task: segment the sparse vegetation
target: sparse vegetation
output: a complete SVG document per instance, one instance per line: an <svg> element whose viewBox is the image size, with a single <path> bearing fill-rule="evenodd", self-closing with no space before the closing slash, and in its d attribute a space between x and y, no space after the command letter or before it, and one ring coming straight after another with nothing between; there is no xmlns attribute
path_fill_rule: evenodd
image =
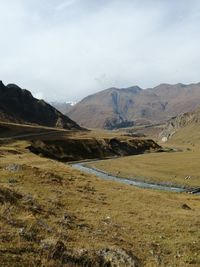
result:
<svg viewBox="0 0 200 267"><path fill-rule="evenodd" d="M116 257L122 261L120 266L125 266L123 262L134 261L137 266L200 266L198 239L200 235L199 228L199 197L186 194L162 193L158 191L144 190L114 182L101 180L91 175L88 175L72 169L63 163L40 157L29 152L26 148L30 143L27 141L18 141L0 146L0 153L1 157L0 166L1 207L0 212L0 259L4 266L84 266L84 264L88 266L100 266L100 259L108 263L110 258L114 261ZM13 168L7 168L13 164L19 167ZM191 209L186 209L186 205Z"/></svg>
<svg viewBox="0 0 200 267"><path fill-rule="evenodd" d="M199 196L190 195L185 193L180 194L138 189L134 187L110 181L105 181L93 176L75 170L63 163L32 154L27 148L31 145L27 137L17 141L2 141L0 149L0 262L5 266L114 266L114 262L120 266L200 266L198 237L200 237L199 224L200 213ZM154 162L159 162L160 157L177 157L177 155L186 155L189 151L184 153L169 153L149 154L113 160L110 162L117 162L118 169L124 171L120 161L132 159L132 164L139 164L140 157L144 161L150 159ZM76 132L73 136L82 140L92 137L92 132L84 132L80 134ZM59 134L64 139L73 137L64 132ZM56 132L52 136L45 135L46 140L50 140L60 133ZM110 137L114 134L103 132L101 136ZM120 132L116 136L121 137ZM148 170L148 164L144 168ZM126 169L130 168L125 165Z"/></svg>

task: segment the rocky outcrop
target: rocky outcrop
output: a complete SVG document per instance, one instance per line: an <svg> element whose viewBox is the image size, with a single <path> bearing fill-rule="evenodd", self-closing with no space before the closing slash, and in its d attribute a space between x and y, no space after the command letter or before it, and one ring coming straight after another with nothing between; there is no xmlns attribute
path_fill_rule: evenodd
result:
<svg viewBox="0 0 200 267"><path fill-rule="evenodd" d="M193 112L190 112L178 115L179 116L175 117L168 121L162 132L161 132L159 136L162 141L165 142L172 138L174 134L182 128L183 128L191 124L199 124L200 122L200 109L198 109Z"/></svg>
<svg viewBox="0 0 200 267"><path fill-rule="evenodd" d="M74 139L58 140L55 139L51 140L41 140L33 141L31 146L29 148L31 152L47 157L65 162L70 161L77 161L87 159L102 159L107 157L120 156L124 156L140 154L151 151L158 151L162 148L151 139L140 139L128 138L124 139L116 138L96 138L78 139L72 138Z"/></svg>
<svg viewBox="0 0 200 267"><path fill-rule="evenodd" d="M199 106L200 100L200 83L187 85L181 84L170 85L168 84L162 84L154 88L146 89L144 90L136 86L124 89L110 88L89 96L85 98L74 106L73 105L72 109L66 114L72 119L78 122L82 127L113 129L115 128L128 127L135 125L146 125L166 122L172 117L176 116L181 113L190 112Z"/></svg>
<svg viewBox="0 0 200 267"><path fill-rule="evenodd" d="M122 249L114 249L110 248L102 249L98 251L90 251L82 249L78 250L71 250L67 249L65 245L62 241L58 241L54 247L51 250L49 254L48 259L54 261L63 265L67 264L67 266L71 266L94 267L116 267L114 266L122 267L126 266L133 267L137 267L141 266L137 257L130 252L129 253Z"/></svg>
<svg viewBox="0 0 200 267"><path fill-rule="evenodd" d="M22 123L44 125L42 126L55 127L69 129L80 129L80 127L73 121L66 116L65 116L53 107L45 102L46 101L36 99L32 95L28 90L24 90L14 84L10 84L6 86L0 81L0 120L4 121Z"/></svg>

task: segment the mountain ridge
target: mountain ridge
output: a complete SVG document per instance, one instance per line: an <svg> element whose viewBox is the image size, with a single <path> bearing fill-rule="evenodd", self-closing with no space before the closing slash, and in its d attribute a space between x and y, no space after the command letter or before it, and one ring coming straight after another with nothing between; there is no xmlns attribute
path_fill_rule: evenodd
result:
<svg viewBox="0 0 200 267"><path fill-rule="evenodd" d="M18 86L14 84L8 84L6 87L1 80L0 83L0 118L2 121L22 123L43 125L44 126L61 128L68 129L82 129L79 125L69 118L61 113L49 104L43 100L39 100L33 97L30 91L26 90L27 89L22 89Z"/></svg>
<svg viewBox="0 0 200 267"><path fill-rule="evenodd" d="M113 87L90 95L86 97L74 106L71 109L67 114L70 118L78 122L82 126L92 128L104 128L109 129L120 128L121 124L124 128L125 126L157 123L162 123L179 114L182 113L191 111L198 107L200 102L200 83L186 84L179 83L172 85L163 83L153 88L142 89L138 86L134 86L122 89Z"/></svg>

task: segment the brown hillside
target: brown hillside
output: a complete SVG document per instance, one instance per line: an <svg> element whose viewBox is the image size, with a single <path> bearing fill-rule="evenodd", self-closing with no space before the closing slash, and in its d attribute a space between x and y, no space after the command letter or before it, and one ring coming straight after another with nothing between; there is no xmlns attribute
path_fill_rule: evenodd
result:
<svg viewBox="0 0 200 267"><path fill-rule="evenodd" d="M199 106L200 100L200 83L187 85L179 84L174 85L162 84L154 88L144 90L136 86L125 89L112 88L96 93L85 98L73 107L71 111L67 115L81 125L86 127L95 128L105 128L110 129L142 124L157 123L164 122L174 116L178 115L179 113L192 111Z"/></svg>

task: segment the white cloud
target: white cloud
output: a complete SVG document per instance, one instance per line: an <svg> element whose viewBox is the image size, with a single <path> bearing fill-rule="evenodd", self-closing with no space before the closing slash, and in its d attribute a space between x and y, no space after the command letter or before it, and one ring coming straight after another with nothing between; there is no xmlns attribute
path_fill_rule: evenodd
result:
<svg viewBox="0 0 200 267"><path fill-rule="evenodd" d="M33 96L38 99L43 99L44 97L43 93L41 92L37 92L33 93Z"/></svg>
<svg viewBox="0 0 200 267"><path fill-rule="evenodd" d="M168 82L172 83L181 82L187 83L200 81L199 73L200 63L200 56L199 51L200 43L199 26L200 2L196 0L187 1L183 0L172 1L152 0L136 1L128 0L121 1L117 0L104 1L76 0L60 1L48 0L0 0L1 15L0 20L0 51L1 63L0 67L1 79L7 83L14 82L31 90L35 95L39 91L47 100L76 100L96 91L113 86L124 87L137 84L143 87L150 87L162 82Z"/></svg>

